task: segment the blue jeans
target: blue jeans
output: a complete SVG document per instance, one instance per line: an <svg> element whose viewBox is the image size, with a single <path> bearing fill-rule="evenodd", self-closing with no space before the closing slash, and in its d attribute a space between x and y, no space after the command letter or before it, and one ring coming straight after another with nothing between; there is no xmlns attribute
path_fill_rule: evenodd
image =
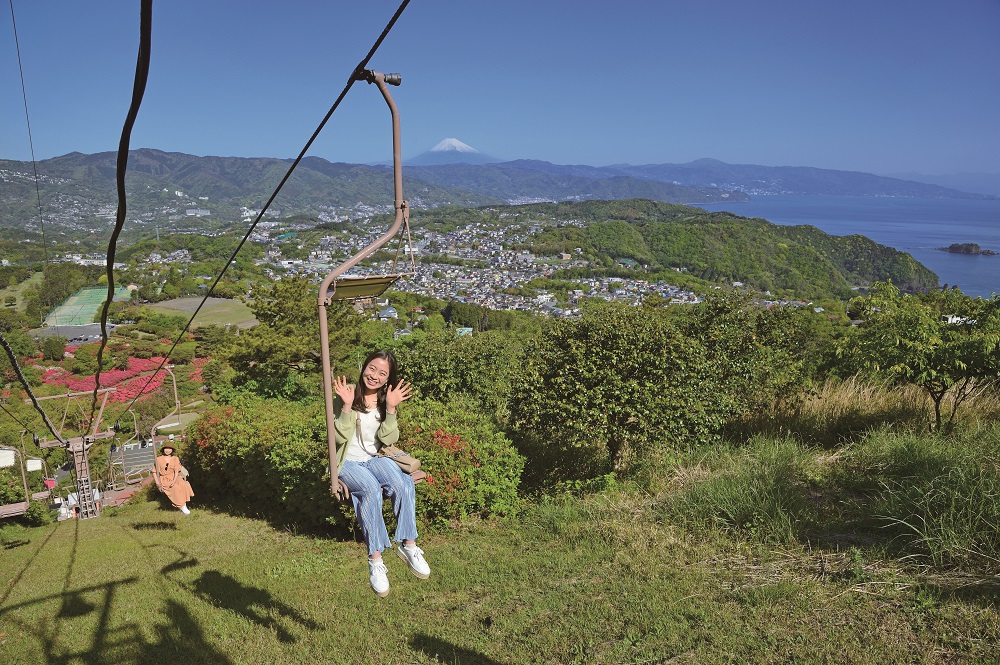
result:
<svg viewBox="0 0 1000 665"><path fill-rule="evenodd" d="M338 474L350 491L357 518L370 555L392 547L387 531L382 511L383 496L391 498L397 523L394 539L397 543L406 540L414 540L418 537L415 518L415 495L414 482L410 476L403 473L396 463L385 457L374 457L364 462L346 461Z"/></svg>

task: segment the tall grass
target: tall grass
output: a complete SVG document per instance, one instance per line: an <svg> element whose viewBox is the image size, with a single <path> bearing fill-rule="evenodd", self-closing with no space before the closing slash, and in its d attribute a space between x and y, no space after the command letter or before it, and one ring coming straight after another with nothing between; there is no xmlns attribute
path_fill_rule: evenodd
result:
<svg viewBox="0 0 1000 665"><path fill-rule="evenodd" d="M776 439L756 437L746 447L709 449L695 455L678 491L666 494L662 508L671 520L695 528L712 524L732 533L745 535L755 541L768 544L787 544L805 535L816 522L818 516L814 505L810 502L807 482L817 464L814 453L790 438Z"/></svg>
<svg viewBox="0 0 1000 665"><path fill-rule="evenodd" d="M876 522L892 536L894 548L905 555L926 557L931 564L994 574L1000 572L1000 426L995 424L989 429L951 437L923 436L885 432L875 433L845 455L842 472L846 487L862 478L868 486L868 509Z"/></svg>
<svg viewBox="0 0 1000 665"><path fill-rule="evenodd" d="M797 442L794 437L775 438L756 436L744 446L717 447L695 454L674 473L676 487L661 494L660 508L669 520L695 530L717 529L739 540L768 545L784 545L802 541L832 550L847 546L874 547L877 556L888 555L925 563L939 569L990 575L1000 573L1000 424L987 429L947 437L933 434L898 432L888 429L874 430L832 455Z"/></svg>
<svg viewBox="0 0 1000 665"><path fill-rule="evenodd" d="M774 405L770 411L761 411L730 423L728 433L732 438L748 439L756 434L765 434L773 437L794 436L805 443L829 448L860 440L869 432L889 427L911 433L928 432L933 416L928 395L915 385L896 386L874 379L855 376L844 380L831 378L814 390ZM1000 391L993 389L968 400L957 411L956 423L958 431L979 431L1000 420ZM944 411L952 407L947 398L942 406Z"/></svg>

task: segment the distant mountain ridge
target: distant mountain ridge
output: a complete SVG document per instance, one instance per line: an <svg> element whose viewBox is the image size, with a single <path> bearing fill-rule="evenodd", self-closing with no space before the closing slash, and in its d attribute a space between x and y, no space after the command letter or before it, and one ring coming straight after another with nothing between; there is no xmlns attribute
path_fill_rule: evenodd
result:
<svg viewBox="0 0 1000 665"><path fill-rule="evenodd" d="M915 172L907 172L903 173L891 173L886 175L894 178L938 185L959 190L994 196L1000 196L1000 173L966 172L933 175Z"/></svg>
<svg viewBox="0 0 1000 665"><path fill-rule="evenodd" d="M752 196L774 194L996 199L987 195L971 194L939 186L862 173L801 167L775 167L727 164L710 158L683 164L615 165L600 167L554 164L534 159L489 163L450 163L404 166L404 194L414 210L447 206L472 207L484 205L643 198L668 203L692 204L747 200ZM197 156L142 148L130 152L127 181L129 215L153 220L167 214L179 219L194 209L218 226L240 218L242 208L258 210L288 170L291 159ZM391 210L393 192L391 167L336 163L317 157L306 157L287 181L271 211L282 216L367 213ZM107 224L117 202L115 184L116 152L89 154L73 153L38 162L39 188L48 219L80 228L94 228ZM33 168L30 162L0 160L0 225L29 228L37 216ZM437 153L446 156L481 154L451 138Z"/></svg>
<svg viewBox="0 0 1000 665"><path fill-rule="evenodd" d="M717 188L687 187L616 173L605 176L570 179L515 165L499 171L497 164L446 164L404 168L404 193L413 210L449 206L467 207L533 201L645 198L672 203L720 202L734 195ZM290 168L291 159L198 156L147 149L130 151L126 182L129 214L139 219L165 213L183 217L189 209L208 210L207 218L227 222L240 217L242 208L259 209ZM393 208L392 168L387 166L336 163L317 157L305 157L283 187L272 209L284 215L319 215L324 211L342 215L358 209L364 215ZM116 152L89 154L73 153L37 162L40 196L49 209L48 215L56 225L63 219L78 227L105 225L117 202L115 180ZM28 226L37 215L32 163L0 159L0 226Z"/></svg>
<svg viewBox="0 0 1000 665"><path fill-rule="evenodd" d="M786 166L779 167L730 164L718 160L705 158L682 164L654 164L635 166L626 164L597 167L581 165L561 166L542 161L524 160L502 163L500 167L529 169L550 174L602 179L623 176L666 182L689 187L710 187L732 192L763 195L897 196L923 198L993 199L998 197L961 191L938 185L904 180L861 172Z"/></svg>

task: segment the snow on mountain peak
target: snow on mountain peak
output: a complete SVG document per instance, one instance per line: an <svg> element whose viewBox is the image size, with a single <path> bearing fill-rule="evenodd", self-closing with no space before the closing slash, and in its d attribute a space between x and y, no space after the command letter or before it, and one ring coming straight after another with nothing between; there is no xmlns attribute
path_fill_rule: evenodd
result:
<svg viewBox="0 0 1000 665"><path fill-rule="evenodd" d="M478 151L470 146L454 138L446 138L433 147L429 152L438 152L453 151L469 153L477 153Z"/></svg>

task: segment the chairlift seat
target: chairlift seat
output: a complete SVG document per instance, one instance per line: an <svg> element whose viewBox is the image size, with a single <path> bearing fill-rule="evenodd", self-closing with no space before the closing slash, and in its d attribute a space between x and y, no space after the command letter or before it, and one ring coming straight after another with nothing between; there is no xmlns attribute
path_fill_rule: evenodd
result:
<svg viewBox="0 0 1000 665"><path fill-rule="evenodd" d="M330 301L353 300L376 297L381 295L405 273L394 273L381 275L372 275L356 277L344 277L337 280L333 283L333 289L327 293Z"/></svg>
<svg viewBox="0 0 1000 665"><path fill-rule="evenodd" d="M145 478L151 474L155 463L155 448L150 444L144 441L138 442L125 443L110 453L112 477L109 485L110 489L119 490L124 489L126 485L139 483Z"/></svg>

